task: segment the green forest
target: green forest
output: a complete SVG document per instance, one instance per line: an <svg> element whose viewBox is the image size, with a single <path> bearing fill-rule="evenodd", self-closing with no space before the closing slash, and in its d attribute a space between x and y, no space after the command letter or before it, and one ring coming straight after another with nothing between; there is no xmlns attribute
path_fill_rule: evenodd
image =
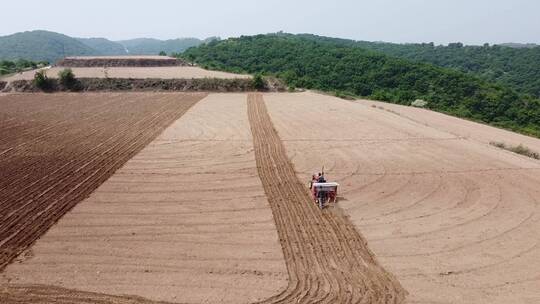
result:
<svg viewBox="0 0 540 304"><path fill-rule="evenodd" d="M7 61L9 60L1 60L0 63L0 75L4 75L18 72L23 71L29 69L35 69L41 66L43 66L47 65L47 62L36 62L25 60Z"/></svg>
<svg viewBox="0 0 540 304"><path fill-rule="evenodd" d="M288 86L334 92L338 94L359 96L401 104L409 105L413 100L420 99L427 101L430 109L540 137L540 100L529 95L520 94L510 86L453 69L436 66L432 64L411 61L369 50L345 43L328 41L320 41L306 37L283 34L271 34L269 35L246 36L213 42L186 50L181 56L206 68L245 73L259 73L276 76L284 81Z"/></svg>
<svg viewBox="0 0 540 304"><path fill-rule="evenodd" d="M362 48L413 61L428 63L442 67L450 68L475 75L492 82L497 82L511 87L522 93L540 97L540 46L530 45L532 46L515 47L486 44L482 46L466 46L461 43L451 43L446 46L432 43L412 44L400 44L376 42L358 41L305 34L300 37L316 41Z"/></svg>

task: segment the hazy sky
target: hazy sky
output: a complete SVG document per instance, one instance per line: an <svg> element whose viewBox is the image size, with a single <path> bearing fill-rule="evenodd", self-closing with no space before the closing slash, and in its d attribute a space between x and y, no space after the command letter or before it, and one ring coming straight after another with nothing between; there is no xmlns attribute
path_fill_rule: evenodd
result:
<svg viewBox="0 0 540 304"><path fill-rule="evenodd" d="M305 0L272 0L268 1L240 0L215 1L205 0L175 1L169 0L147 1L129 0L95 0L87 1L65 0L14 0L2 2L2 13L0 21L0 36L28 30L45 29L79 37L104 37L116 40L140 37L152 37L164 39L182 37L193 37L204 38L210 36L227 37L280 31L299 33L309 33L360 40L400 42L427 42L444 43L460 41L469 44L512 42L525 42L540 43L540 0L340 0L329 1Z"/></svg>

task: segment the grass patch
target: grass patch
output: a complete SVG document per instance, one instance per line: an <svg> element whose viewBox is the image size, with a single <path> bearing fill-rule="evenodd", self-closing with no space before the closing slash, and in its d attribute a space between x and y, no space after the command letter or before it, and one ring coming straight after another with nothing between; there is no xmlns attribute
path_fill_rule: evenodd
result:
<svg viewBox="0 0 540 304"><path fill-rule="evenodd" d="M502 142L490 142L490 144L496 147L503 149L522 155L535 159L540 160L540 153L531 150L527 147L521 144L517 146L514 146L508 145Z"/></svg>

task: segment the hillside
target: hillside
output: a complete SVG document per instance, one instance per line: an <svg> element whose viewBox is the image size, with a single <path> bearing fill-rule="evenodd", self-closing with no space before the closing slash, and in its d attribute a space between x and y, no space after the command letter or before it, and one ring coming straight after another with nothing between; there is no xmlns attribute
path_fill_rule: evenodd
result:
<svg viewBox="0 0 540 304"><path fill-rule="evenodd" d="M12 35L0 37L0 60L13 60L22 59L36 61L44 61L53 62L66 56L76 56L99 55L100 53L77 40L68 36L62 34L46 31L32 31L17 33Z"/></svg>
<svg viewBox="0 0 540 304"><path fill-rule="evenodd" d="M127 49L130 55L156 55L163 51L168 54L175 53L179 53L191 47L197 46L201 44L207 40L201 40L197 38L183 38L168 40L162 40L147 38L141 38L137 39L127 40L117 42Z"/></svg>
<svg viewBox="0 0 540 304"><path fill-rule="evenodd" d="M163 40L144 38L121 41L116 42L103 38L74 38L58 33L47 31L38 30L33 31L18 33L12 35L0 37L0 60L12 60L22 59L36 61L46 61L53 63L67 56L96 56L141 55L156 55L163 51L169 54L182 52L188 48L219 38L213 37L202 40L195 38L183 38L168 40Z"/></svg>
<svg viewBox="0 0 540 304"><path fill-rule="evenodd" d="M122 44L103 38L75 38L79 41L100 53L102 55L112 56L123 55L128 54L125 48Z"/></svg>
<svg viewBox="0 0 540 304"><path fill-rule="evenodd" d="M519 92L540 97L540 46L532 44L513 44L474 46L466 46L460 43L452 43L446 46L431 43L415 44L400 44L362 41L323 37L314 35L305 34L301 37L321 42L337 43L349 46L353 46L371 50L413 61L428 63L443 67L454 69L479 76L491 82L498 82L510 86Z"/></svg>
<svg viewBox="0 0 540 304"><path fill-rule="evenodd" d="M465 73L421 63L416 63L366 50L337 43L323 43L297 36L281 35L269 35L247 36L214 42L190 49L183 54L184 58L210 68L236 72L275 74L291 86L350 94L402 104L408 104L417 99L427 100L429 109L448 113L457 116L484 122L540 137L540 100L519 95L512 89L499 84L493 84Z"/></svg>

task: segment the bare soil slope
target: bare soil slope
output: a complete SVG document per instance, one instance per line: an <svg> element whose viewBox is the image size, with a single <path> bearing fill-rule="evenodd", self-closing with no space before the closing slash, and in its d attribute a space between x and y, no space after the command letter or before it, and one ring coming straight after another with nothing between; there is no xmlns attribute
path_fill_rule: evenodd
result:
<svg viewBox="0 0 540 304"><path fill-rule="evenodd" d="M415 120L363 104L311 93L297 94L265 94L266 104L273 122L297 171L298 178L306 180L324 164L329 177L341 183L341 198L338 208L329 209L339 213L340 206L368 241L368 245L384 267L395 275L409 293L407 303L540 303L540 233L540 162L501 150L474 139L479 130L474 123L464 122L461 128L471 135L469 139L458 135L454 126L449 130L434 122L440 114L422 111L426 118ZM509 142L516 139L514 134L482 125L483 136ZM538 141L527 137L530 146L538 145Z"/></svg>
<svg viewBox="0 0 540 304"><path fill-rule="evenodd" d="M248 125L246 94L215 94L204 99L168 128L155 140L129 161L91 195L65 216L27 252L20 257L20 263L11 264L2 275L6 293L0 288L0 299L10 303L18 301L38 303L123 303L165 301L184 303L251 303L271 297L286 288L288 276L272 215L256 170L251 133ZM182 105L182 99L173 93L165 99ZM134 298L140 295L148 300Z"/></svg>
<svg viewBox="0 0 540 304"><path fill-rule="evenodd" d="M251 94L248 98L248 107L259 175L272 208L290 276L289 286L284 292L264 301L267 303L402 303L406 294L398 281L378 264L362 237L344 216L331 212L322 212L311 200L305 185L299 181L289 160L279 137L268 114L261 94Z"/></svg>
<svg viewBox="0 0 540 304"><path fill-rule="evenodd" d="M199 67L181 66L173 67L111 67L107 68L99 67L77 67L71 68L77 78L123 78L146 79L175 79L208 78L235 79L239 78L243 79L252 77L250 75L246 75L215 71L206 70ZM2 79L4 81L9 82L17 80L32 80L35 74L36 70L32 70L10 76ZM63 67L53 67L46 70L48 77L54 78L58 78L58 72L64 69Z"/></svg>
<svg viewBox="0 0 540 304"><path fill-rule="evenodd" d="M65 67L149 67L172 66L183 66L188 64L182 60L176 58L164 56L98 56L94 57L68 57L61 60L55 65Z"/></svg>
<svg viewBox="0 0 540 304"><path fill-rule="evenodd" d="M159 95L137 94L120 95L104 94L76 95L11 95L0 97L0 113L2 124L0 128L0 241L0 271L4 268L12 259L36 240L67 212L87 196L127 161L205 95L201 94L183 95Z"/></svg>

